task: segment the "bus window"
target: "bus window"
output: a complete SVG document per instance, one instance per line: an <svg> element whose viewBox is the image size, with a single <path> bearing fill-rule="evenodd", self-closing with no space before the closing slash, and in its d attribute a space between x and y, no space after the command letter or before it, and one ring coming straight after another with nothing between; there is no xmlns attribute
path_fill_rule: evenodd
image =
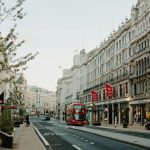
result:
<svg viewBox="0 0 150 150"><path fill-rule="evenodd" d="M85 106L75 105L74 108L77 109L85 108Z"/></svg>
<svg viewBox="0 0 150 150"><path fill-rule="evenodd" d="M84 114L74 114L74 119L77 120L85 120L86 119L86 115Z"/></svg>

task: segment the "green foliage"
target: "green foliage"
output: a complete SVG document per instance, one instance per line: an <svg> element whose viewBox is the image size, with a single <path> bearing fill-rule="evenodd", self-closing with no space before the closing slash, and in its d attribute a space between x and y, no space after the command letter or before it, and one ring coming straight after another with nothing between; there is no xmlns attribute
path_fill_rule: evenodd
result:
<svg viewBox="0 0 150 150"><path fill-rule="evenodd" d="M29 61L33 60L38 53L38 52L34 54L30 53L29 53L24 56L18 57L17 55L17 51L22 45L25 41L24 40L20 41L17 38L18 34L15 32L16 28L16 20L21 19L26 15L23 11L23 10L22 6L25 1L26 0L16 0L15 4L11 0L10 4L8 0L0 0L0 25L7 20L12 20L15 25L13 26L5 37L2 37L0 31L0 74L5 73L1 79L0 77L0 85L4 83L11 83L15 78L16 73L22 72L23 71L27 69L27 66L26 66ZM1 115L0 122L0 129L4 132L9 133L7 134L12 134L13 130L13 122L11 118L11 110L7 109L5 109ZM16 105L21 105L22 99L22 93L20 89L16 86L14 86L14 91L10 91L10 96L14 104L16 101ZM10 5L5 4L7 1ZM14 4L11 6L12 2Z"/></svg>
<svg viewBox="0 0 150 150"><path fill-rule="evenodd" d="M5 132L6 133L11 135L14 131L13 122L11 118L11 110L10 109L6 109L2 112L2 116L0 118L0 125L1 131Z"/></svg>
<svg viewBox="0 0 150 150"><path fill-rule="evenodd" d="M10 91L10 97L11 101L15 106L19 106L23 104L23 98L24 100L23 93L23 92L17 83L18 82L13 82L13 86L14 86L12 91Z"/></svg>

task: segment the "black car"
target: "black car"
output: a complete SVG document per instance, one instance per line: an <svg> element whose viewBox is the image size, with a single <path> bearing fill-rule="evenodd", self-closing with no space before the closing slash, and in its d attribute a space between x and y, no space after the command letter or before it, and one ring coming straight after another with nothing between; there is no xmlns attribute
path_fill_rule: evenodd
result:
<svg viewBox="0 0 150 150"><path fill-rule="evenodd" d="M50 120L50 116L47 114L46 114L42 116L41 120L44 120L42 121L46 120Z"/></svg>

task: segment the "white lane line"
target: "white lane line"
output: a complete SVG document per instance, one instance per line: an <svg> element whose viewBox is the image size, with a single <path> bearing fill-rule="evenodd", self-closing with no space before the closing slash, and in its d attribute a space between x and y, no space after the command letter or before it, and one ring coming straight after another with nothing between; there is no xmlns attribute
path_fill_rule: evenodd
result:
<svg viewBox="0 0 150 150"><path fill-rule="evenodd" d="M83 140L85 138L80 138Z"/></svg>
<svg viewBox="0 0 150 150"><path fill-rule="evenodd" d="M46 140L37 129L34 125L34 127L35 129L38 134L39 135L46 146L49 146L49 144Z"/></svg>
<svg viewBox="0 0 150 150"><path fill-rule="evenodd" d="M88 140L84 140L87 142L88 142Z"/></svg>
<svg viewBox="0 0 150 150"><path fill-rule="evenodd" d="M75 145L71 145L74 147L78 150L82 150L82 149Z"/></svg>
<svg viewBox="0 0 150 150"><path fill-rule="evenodd" d="M94 144L96 143L90 142L90 144Z"/></svg>

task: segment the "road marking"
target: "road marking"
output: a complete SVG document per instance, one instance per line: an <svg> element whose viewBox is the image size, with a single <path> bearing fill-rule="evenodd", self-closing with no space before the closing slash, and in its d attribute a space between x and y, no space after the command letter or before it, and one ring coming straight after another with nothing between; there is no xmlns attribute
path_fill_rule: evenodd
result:
<svg viewBox="0 0 150 150"><path fill-rule="evenodd" d="M90 144L94 144L96 143L90 142Z"/></svg>
<svg viewBox="0 0 150 150"><path fill-rule="evenodd" d="M84 140L87 142L88 142L88 140Z"/></svg>
<svg viewBox="0 0 150 150"><path fill-rule="evenodd" d="M71 145L74 147L78 150L82 150L82 149L75 145Z"/></svg>
<svg viewBox="0 0 150 150"><path fill-rule="evenodd" d="M80 138L83 140L85 138Z"/></svg>
<svg viewBox="0 0 150 150"><path fill-rule="evenodd" d="M35 126L33 126L40 137L44 143L45 145L50 147L50 145L49 144L46 140L37 129Z"/></svg>

